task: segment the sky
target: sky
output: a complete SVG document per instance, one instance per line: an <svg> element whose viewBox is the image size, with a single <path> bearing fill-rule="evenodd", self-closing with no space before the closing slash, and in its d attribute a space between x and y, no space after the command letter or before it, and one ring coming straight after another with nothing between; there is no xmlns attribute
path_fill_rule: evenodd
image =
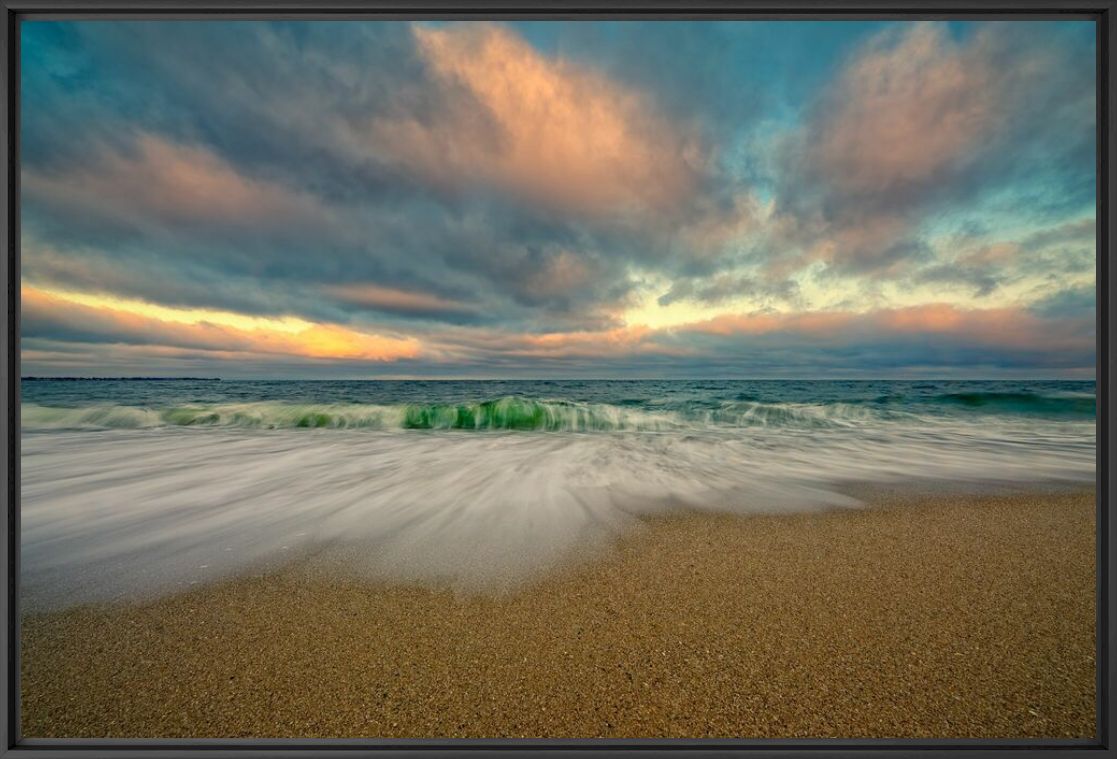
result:
<svg viewBox="0 0 1117 759"><path fill-rule="evenodd" d="M21 44L21 341L23 375L368 378L1093 377L1095 361L1096 53L1093 23L1085 21L876 22L806 21L267 22L241 21L23 21Z"/></svg>

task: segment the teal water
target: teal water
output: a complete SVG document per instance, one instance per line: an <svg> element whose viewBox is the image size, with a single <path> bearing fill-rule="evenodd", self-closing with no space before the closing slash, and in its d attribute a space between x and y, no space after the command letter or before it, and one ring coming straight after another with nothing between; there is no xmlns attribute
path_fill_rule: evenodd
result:
<svg viewBox="0 0 1117 759"><path fill-rule="evenodd" d="M1094 381L411 381L391 381L38 380L22 382L24 429L137 428L166 426L276 428L334 428L575 431L652 430L762 426L830 426L877 421L912 422L920 418L1022 417L1059 420L1093 420L1096 406Z"/></svg>

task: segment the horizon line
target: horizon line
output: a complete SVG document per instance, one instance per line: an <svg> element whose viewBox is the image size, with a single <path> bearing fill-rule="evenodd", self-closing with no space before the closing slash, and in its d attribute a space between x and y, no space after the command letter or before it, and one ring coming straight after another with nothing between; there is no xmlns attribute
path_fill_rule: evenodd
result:
<svg viewBox="0 0 1117 759"><path fill-rule="evenodd" d="M801 381L833 382L848 381L1090 381L1097 382L1097 377L1036 376L1001 377L981 376L861 377L818 377L784 376L750 377L445 377L394 377L350 378L246 377L149 376L29 375L20 377L20 381L215 381L248 382L412 382L421 381L444 382L686 382Z"/></svg>

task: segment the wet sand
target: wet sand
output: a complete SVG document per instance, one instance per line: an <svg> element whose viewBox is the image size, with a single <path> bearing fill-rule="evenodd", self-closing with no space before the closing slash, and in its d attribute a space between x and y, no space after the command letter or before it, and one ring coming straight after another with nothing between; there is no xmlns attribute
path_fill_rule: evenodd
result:
<svg viewBox="0 0 1117 759"><path fill-rule="evenodd" d="M1086 737L1094 734L1095 659L1094 492L972 497L917 497L896 492L878 495L874 508L785 516L738 517L694 514L652 519L606 554L500 596L461 596L445 590L372 584L304 562L264 575L242 577L153 602L88 606L24 616L22 657L23 733L27 737Z"/></svg>

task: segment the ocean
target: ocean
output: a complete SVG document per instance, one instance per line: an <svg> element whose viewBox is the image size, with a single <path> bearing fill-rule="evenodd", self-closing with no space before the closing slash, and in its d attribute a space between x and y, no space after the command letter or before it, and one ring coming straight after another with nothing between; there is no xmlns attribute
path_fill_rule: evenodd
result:
<svg viewBox="0 0 1117 759"><path fill-rule="evenodd" d="M607 550L616 537L651 515L687 510L749 514L859 507L858 488L923 486L975 490L1091 485L1095 475L1095 383L1091 381L382 381L32 380L21 384L21 566L24 603L47 606L152 596L310 555L374 579L448 586L462 592L486 592L517 585L582 553Z"/></svg>

